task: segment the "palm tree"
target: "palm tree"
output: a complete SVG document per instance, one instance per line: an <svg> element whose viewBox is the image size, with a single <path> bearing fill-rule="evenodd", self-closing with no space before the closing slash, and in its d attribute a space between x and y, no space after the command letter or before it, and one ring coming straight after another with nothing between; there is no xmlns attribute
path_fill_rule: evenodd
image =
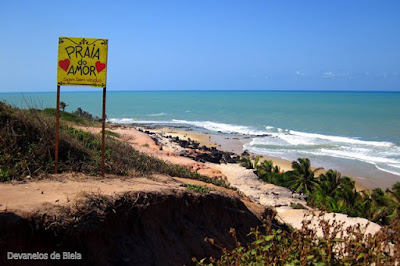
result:
<svg viewBox="0 0 400 266"><path fill-rule="evenodd" d="M251 169L255 168L253 166L253 164L250 158L251 157L246 156L242 157L239 161L240 161L240 165L246 168L247 169Z"/></svg>
<svg viewBox="0 0 400 266"><path fill-rule="evenodd" d="M389 224L398 206L394 200L390 197L389 198L388 193L386 193L380 188L374 188L371 194L371 197L373 205L373 216L371 217L371 221L378 222L385 225Z"/></svg>
<svg viewBox="0 0 400 266"><path fill-rule="evenodd" d="M400 182L396 182L392 187L392 190L388 189L386 191L387 196L391 198L393 202L393 204L397 205L394 209L393 213L391 214L389 218L392 220L395 219L400 219Z"/></svg>
<svg viewBox="0 0 400 266"><path fill-rule="evenodd" d="M392 190L388 189L386 191L391 198L395 201L400 204L400 182L395 183L392 187Z"/></svg>
<svg viewBox="0 0 400 266"><path fill-rule="evenodd" d="M291 189L296 192L304 194L308 196L310 195L317 185L317 181L314 176L316 172L323 168L319 168L312 170L311 167L310 160L307 158L299 158L298 161L292 161L292 169L294 170L288 172L292 180L290 180L288 184Z"/></svg>
<svg viewBox="0 0 400 266"><path fill-rule="evenodd" d="M347 208L346 203L344 199L341 199L339 200L328 196L326 199L325 205L324 205L328 211L339 213L341 213L345 212Z"/></svg>
<svg viewBox="0 0 400 266"><path fill-rule="evenodd" d="M277 165L275 166L273 171L276 173L282 174L284 172L282 171L281 171L280 167Z"/></svg>
<svg viewBox="0 0 400 266"><path fill-rule="evenodd" d="M257 173L264 173L262 172L271 173L273 170L273 162L270 160L266 160L259 164L256 164L256 167Z"/></svg>
<svg viewBox="0 0 400 266"><path fill-rule="evenodd" d="M81 107L78 107L74 113L79 116L82 117L84 114L84 112Z"/></svg>
<svg viewBox="0 0 400 266"><path fill-rule="evenodd" d="M349 214L353 216L363 217L364 218L371 219L373 215L373 203L371 198L371 194L369 191L365 190L364 191L356 192L355 195L355 202Z"/></svg>
<svg viewBox="0 0 400 266"><path fill-rule="evenodd" d="M285 183L286 175L282 174L279 166L275 166L273 165L273 161L269 160L266 160L259 164L256 162L258 162L256 159L255 164L255 172L258 177L262 180L269 183L274 184L281 186L285 186L286 182Z"/></svg>
<svg viewBox="0 0 400 266"><path fill-rule="evenodd" d="M276 184L273 173L273 162L269 160L266 160L259 164L255 164L255 168L256 168L255 172L258 177L262 180L269 183Z"/></svg>
<svg viewBox="0 0 400 266"><path fill-rule="evenodd" d="M62 100L59 104L59 107L63 110L61 111L65 111L65 108L69 105L64 102Z"/></svg>
<svg viewBox="0 0 400 266"><path fill-rule="evenodd" d="M257 156L254 161L254 168L257 168L259 162L261 157L259 156Z"/></svg>
<svg viewBox="0 0 400 266"><path fill-rule="evenodd" d="M353 179L349 177L345 176L342 177L339 171L329 169L325 174L321 174L319 178L320 187L325 195L327 195L337 199L344 199L348 203L353 203L354 199L354 195L355 183Z"/></svg>
<svg viewBox="0 0 400 266"><path fill-rule="evenodd" d="M336 190L341 184L341 174L335 170L331 170L330 168L325 174L321 174L319 178L320 178L320 187L322 188L326 195L332 196Z"/></svg>

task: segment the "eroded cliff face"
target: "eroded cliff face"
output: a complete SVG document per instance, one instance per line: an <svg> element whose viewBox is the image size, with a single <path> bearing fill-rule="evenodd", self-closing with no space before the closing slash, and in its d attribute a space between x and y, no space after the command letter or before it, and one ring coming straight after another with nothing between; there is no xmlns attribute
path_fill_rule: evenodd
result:
<svg viewBox="0 0 400 266"><path fill-rule="evenodd" d="M235 228L238 241L246 244L246 235L251 228L261 224L260 219L247 209L245 205L237 198L214 192L202 194L170 190L159 193L155 192L145 193L126 193L122 195L112 196L92 195L67 206L51 206L29 214L20 215L4 212L0 214L0 264L15 265L30 264L50 265L58 264L109 265L176 265L191 264L192 257L200 258L221 255L221 250L204 241L205 236L215 239L215 243L228 248L233 248L236 242L229 232L230 228ZM61 254L65 252L77 252L83 255L81 260L61 259L57 261L51 260L33 261L7 260L7 252L41 252L49 254L54 251Z"/></svg>

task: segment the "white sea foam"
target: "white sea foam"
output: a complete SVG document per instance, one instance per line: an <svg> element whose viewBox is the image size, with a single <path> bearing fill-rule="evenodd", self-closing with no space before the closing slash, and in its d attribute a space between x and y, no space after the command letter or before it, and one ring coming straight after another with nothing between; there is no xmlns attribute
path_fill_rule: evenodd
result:
<svg viewBox="0 0 400 266"><path fill-rule="evenodd" d="M286 155L284 154L283 154L281 150L267 149L263 148L259 148L252 146L249 144L244 144L243 147L244 150L247 150L252 153L262 155L271 156L275 156L284 159L288 160L292 160L292 158L284 156Z"/></svg>
<svg viewBox="0 0 400 266"><path fill-rule="evenodd" d="M324 140L335 143L343 143L363 145L369 146L388 147L396 146L392 142L374 141L370 141L362 140L355 138L339 136L335 136L319 134L315 133L309 133L280 128L276 128L272 126L266 126L267 132L273 136L282 139L286 141L290 144L296 145L305 144L305 145L312 144L317 144Z"/></svg>
<svg viewBox="0 0 400 266"><path fill-rule="evenodd" d="M260 131L248 126L242 126L230 124L220 123L208 121L196 121L178 120L174 119L167 121L143 120L136 120L132 118L111 118L108 120L114 123L131 124L169 124L186 125L190 125L206 129L212 131L220 132L225 133L233 133L247 135L253 135L253 136L266 134L266 132Z"/></svg>
<svg viewBox="0 0 400 266"><path fill-rule="evenodd" d="M319 152L322 155L343 158L353 159L369 163L386 163L384 164L392 163L396 163L397 161L391 158L387 158L379 156L375 156L374 157L373 152L366 153L362 153L345 148L346 149L336 150L320 149Z"/></svg>
<svg viewBox="0 0 400 266"><path fill-rule="evenodd" d="M316 158L321 158L321 156L327 158L337 158L344 159L353 160L370 164L382 171L397 175L400 175L400 166L398 158L389 158L381 156L379 152L370 150L368 153L362 153L349 151L349 147L341 147L338 149L321 149L309 150L305 149L296 151L292 149L278 148L273 149L263 148L259 148L249 145L245 148L252 152L262 154L275 156L279 157L283 157L289 155L293 155L291 159L295 159L303 156L309 158L313 156Z"/></svg>
<svg viewBox="0 0 400 266"><path fill-rule="evenodd" d="M164 116L167 114L163 112L160 113L152 114L145 115L148 116L152 117L159 116Z"/></svg>
<svg viewBox="0 0 400 266"><path fill-rule="evenodd" d="M109 121L113 123L117 123L126 124L134 123L134 120L130 118L109 118L111 119L106 119Z"/></svg>
<svg viewBox="0 0 400 266"><path fill-rule="evenodd" d="M268 133L270 137L261 137L253 138L251 142L253 146L254 145L273 145L290 146L290 145L297 146L309 145L308 146L318 145L318 143L315 139L292 135L279 133Z"/></svg>
<svg viewBox="0 0 400 266"><path fill-rule="evenodd" d="M276 128L271 126L266 126L266 131L272 136L268 137L255 137L247 144L245 148L252 152L256 153L276 156L281 157L286 156L293 157L290 159L295 159L299 157L330 158L336 158L353 160L370 164L383 171L394 174L400 175L400 148L393 143L385 141L377 141L361 140L357 138L350 137L326 135L314 133L309 133L285 129Z"/></svg>
<svg viewBox="0 0 400 266"><path fill-rule="evenodd" d="M111 118L107 120L114 123L127 124L175 124L171 121L165 121L147 120L136 120L132 118Z"/></svg>
<svg viewBox="0 0 400 266"><path fill-rule="evenodd" d="M166 124L189 125L206 129L215 132L230 133L254 136L251 141L244 145L245 149L257 154L269 155L283 158L294 159L301 157L328 158L337 158L357 161L371 164L382 171L398 175L400 175L400 148L393 143L389 142L385 142L362 140L350 137L325 135L314 133L309 133L279 128L271 126L265 126L265 132L252 127L208 121L197 121L179 120L175 119L166 121L146 120L136 120L132 118L110 118L110 122L130 124L134 123L147 124ZM153 115L161 116L162 113ZM269 136L259 136L267 134Z"/></svg>
<svg viewBox="0 0 400 266"><path fill-rule="evenodd" d="M382 171L396 175L400 175L400 169L396 170L390 170L386 168L381 167L375 164L376 168L377 168Z"/></svg>
<svg viewBox="0 0 400 266"><path fill-rule="evenodd" d="M251 127L235 125L231 124L219 123L208 121L197 121L177 120L174 119L171 121L177 124L186 124L204 128L208 130L226 133L234 133L248 135L259 135L266 134L266 132L260 131L257 130Z"/></svg>
<svg viewBox="0 0 400 266"><path fill-rule="evenodd" d="M367 145L375 146L386 147L394 146L394 144L390 142L385 142L369 141L365 141L354 138L345 137L337 136L332 136L319 134L311 133L306 133L297 131L289 130L290 134L297 136L301 136L309 138L321 139L344 143L356 144Z"/></svg>

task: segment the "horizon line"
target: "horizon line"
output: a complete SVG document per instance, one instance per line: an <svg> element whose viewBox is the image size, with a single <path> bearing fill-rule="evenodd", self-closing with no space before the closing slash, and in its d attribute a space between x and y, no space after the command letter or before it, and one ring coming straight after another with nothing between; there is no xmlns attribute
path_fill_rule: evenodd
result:
<svg viewBox="0 0 400 266"><path fill-rule="evenodd" d="M236 90L213 89L207 90L209 89L199 90L181 90L176 90L110 90L106 92L319 92L319 93L323 92L327 92L327 93L331 92L352 93L400 93L400 90L244 90L240 89ZM1 92L0 93L22 93L20 94L29 93L56 93L56 91L16 91L18 92L11 91L7 91ZM62 93L91 92L97 92L102 91L101 88L93 90L81 90L65 91Z"/></svg>

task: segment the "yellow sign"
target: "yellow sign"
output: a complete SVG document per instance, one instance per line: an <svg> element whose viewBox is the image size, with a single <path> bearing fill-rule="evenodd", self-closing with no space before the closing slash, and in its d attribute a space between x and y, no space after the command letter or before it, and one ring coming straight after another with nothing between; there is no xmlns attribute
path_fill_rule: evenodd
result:
<svg viewBox="0 0 400 266"><path fill-rule="evenodd" d="M61 37L59 39L57 74L57 84L59 85L104 87L106 87L107 65L108 39L105 39Z"/></svg>

